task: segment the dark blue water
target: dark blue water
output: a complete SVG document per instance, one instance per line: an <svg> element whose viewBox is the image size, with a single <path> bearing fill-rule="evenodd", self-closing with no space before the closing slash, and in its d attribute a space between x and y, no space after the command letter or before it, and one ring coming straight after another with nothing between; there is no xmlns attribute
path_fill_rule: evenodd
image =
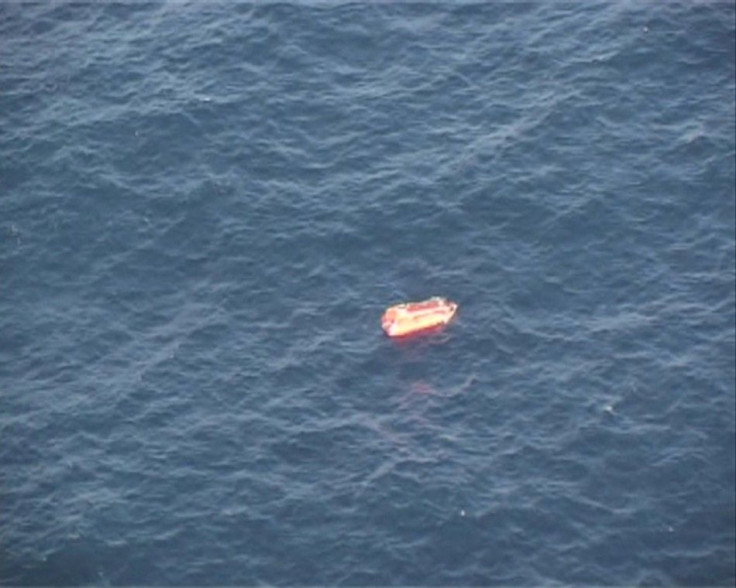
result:
<svg viewBox="0 0 736 588"><path fill-rule="evenodd" d="M736 541L735 474L735 14L733 2L634 2L261 5L173 1L156 4L0 3L0 582L4 585L733 585ZM459 318L443 331L401 343L385 338L378 322L385 306L436 294L459 302Z"/></svg>

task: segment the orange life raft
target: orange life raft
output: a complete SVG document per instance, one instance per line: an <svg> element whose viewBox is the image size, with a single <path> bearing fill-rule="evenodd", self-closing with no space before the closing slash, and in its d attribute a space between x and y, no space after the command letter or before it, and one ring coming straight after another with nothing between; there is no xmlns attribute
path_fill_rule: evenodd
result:
<svg viewBox="0 0 736 588"><path fill-rule="evenodd" d="M457 310L457 304L441 297L434 297L425 301L405 303L392 306L385 311L381 320L382 328L389 337L398 337L408 335L447 324L453 317Z"/></svg>

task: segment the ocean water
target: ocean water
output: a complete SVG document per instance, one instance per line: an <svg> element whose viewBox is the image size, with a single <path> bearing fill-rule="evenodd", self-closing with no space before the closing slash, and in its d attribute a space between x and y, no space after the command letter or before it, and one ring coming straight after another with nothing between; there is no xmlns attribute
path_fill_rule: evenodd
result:
<svg viewBox="0 0 736 588"><path fill-rule="evenodd" d="M504 585L661 585L732 586L736 580L735 443L735 11L733 2L241 3L192 2L153 3L1 3L0 22L0 585ZM388 304L443 295L460 303L458 318L441 332L397 342L384 337L378 319Z"/></svg>

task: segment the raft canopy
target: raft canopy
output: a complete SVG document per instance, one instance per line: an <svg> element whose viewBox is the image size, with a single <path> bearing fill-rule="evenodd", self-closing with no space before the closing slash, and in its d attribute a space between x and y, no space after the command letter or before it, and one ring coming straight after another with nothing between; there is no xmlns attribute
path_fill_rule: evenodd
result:
<svg viewBox="0 0 736 588"><path fill-rule="evenodd" d="M436 296L426 300L417 302L407 302L394 305L385 310L381 320L383 330L391 337L404 336L447 324L454 316L457 310L458 304L443 297Z"/></svg>

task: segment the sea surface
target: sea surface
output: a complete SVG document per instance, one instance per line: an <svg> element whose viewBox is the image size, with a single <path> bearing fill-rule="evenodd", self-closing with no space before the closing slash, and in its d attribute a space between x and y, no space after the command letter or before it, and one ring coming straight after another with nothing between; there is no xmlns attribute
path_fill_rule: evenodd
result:
<svg viewBox="0 0 736 588"><path fill-rule="evenodd" d="M733 586L736 581L735 236L736 229L735 4L713 1L337 3L199 2L0 3L0 585L656 586ZM381 332L380 315L388 305L442 295L460 304L457 319L441 331L396 342Z"/></svg>

